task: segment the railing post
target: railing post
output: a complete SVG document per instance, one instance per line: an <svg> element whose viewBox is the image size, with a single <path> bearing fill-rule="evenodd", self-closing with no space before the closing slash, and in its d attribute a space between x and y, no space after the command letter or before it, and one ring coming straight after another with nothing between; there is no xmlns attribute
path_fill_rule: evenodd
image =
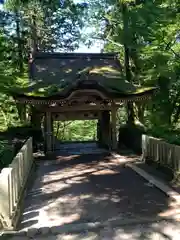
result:
<svg viewBox="0 0 180 240"><path fill-rule="evenodd" d="M180 146L175 146L174 149L175 163L177 173L178 172L180 172Z"/></svg>
<svg viewBox="0 0 180 240"><path fill-rule="evenodd" d="M174 145L153 137L150 137L146 135L142 135L142 160L144 160L147 158L153 159L151 160L158 163L159 163L164 166L167 167L176 172L180 172L180 146Z"/></svg>
<svg viewBox="0 0 180 240"><path fill-rule="evenodd" d="M0 212L4 219L7 226L7 227L11 227L12 226L11 219L12 210L11 206L11 202L10 187L9 177L11 173L11 169L7 168L4 168L1 173L0 176Z"/></svg>
<svg viewBox="0 0 180 240"><path fill-rule="evenodd" d="M147 148L146 141L147 136L144 134L142 136L142 159L140 160L145 161L147 152Z"/></svg>
<svg viewBox="0 0 180 240"><path fill-rule="evenodd" d="M26 182L29 175L29 172L32 165L33 160L32 139L33 138L29 138L16 156L13 160L9 167L3 169L0 174L0 207L1 221L3 218L3 225L5 221L5 228L12 229L15 220L16 212L18 209L19 205L19 201Z"/></svg>
<svg viewBox="0 0 180 240"><path fill-rule="evenodd" d="M29 148L28 148L30 151L31 160L31 164L32 164L34 159L33 158L33 141L32 136L29 140Z"/></svg>

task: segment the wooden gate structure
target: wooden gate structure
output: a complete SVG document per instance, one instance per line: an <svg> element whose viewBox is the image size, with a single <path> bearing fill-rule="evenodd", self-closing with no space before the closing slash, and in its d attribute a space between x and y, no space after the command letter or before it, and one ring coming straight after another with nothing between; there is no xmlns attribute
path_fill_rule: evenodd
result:
<svg viewBox="0 0 180 240"><path fill-rule="evenodd" d="M121 66L118 59L118 55L114 53L111 54L107 53L94 54L84 53L36 53L30 60L29 68L30 80L28 86L17 90L13 94L15 99L18 103L33 105L39 115L44 116L46 152L51 153L53 150L53 133L52 124L54 120L96 119L98 119L98 141L103 145L111 149L117 149L117 132L116 134L117 111L120 106L129 102L142 101L150 99L155 89L154 87L142 88L135 86L124 79Z"/></svg>

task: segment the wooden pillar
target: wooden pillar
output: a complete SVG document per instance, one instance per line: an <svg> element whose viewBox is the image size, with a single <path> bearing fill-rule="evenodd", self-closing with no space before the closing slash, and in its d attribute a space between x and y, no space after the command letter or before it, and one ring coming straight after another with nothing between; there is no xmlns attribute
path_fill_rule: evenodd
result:
<svg viewBox="0 0 180 240"><path fill-rule="evenodd" d="M101 146L109 149L110 145L110 115L109 111L105 110L106 111L102 111L101 114L98 124L98 132L99 130L98 135L99 145Z"/></svg>
<svg viewBox="0 0 180 240"><path fill-rule="evenodd" d="M45 138L46 144L46 153L52 153L53 149L53 139L52 124L52 119L51 112L46 112L45 117L45 126L46 124L45 132L46 140Z"/></svg>
<svg viewBox="0 0 180 240"><path fill-rule="evenodd" d="M99 147L101 143L101 123L100 119L98 119L97 126L97 140Z"/></svg>
<svg viewBox="0 0 180 240"><path fill-rule="evenodd" d="M115 150L117 149L117 130L116 126L117 116L117 109L115 105L113 103L111 111L111 118L112 134L112 149Z"/></svg>
<svg viewBox="0 0 180 240"><path fill-rule="evenodd" d="M110 112L108 110L104 110L102 115L104 122L103 120L104 124L104 127L103 125L102 132L105 134L103 134L105 146L109 149L110 147Z"/></svg>
<svg viewBox="0 0 180 240"><path fill-rule="evenodd" d="M51 128L52 136L51 134L52 138L52 150L54 153L55 149L55 138L54 131L53 122L54 124L52 115L51 113Z"/></svg>

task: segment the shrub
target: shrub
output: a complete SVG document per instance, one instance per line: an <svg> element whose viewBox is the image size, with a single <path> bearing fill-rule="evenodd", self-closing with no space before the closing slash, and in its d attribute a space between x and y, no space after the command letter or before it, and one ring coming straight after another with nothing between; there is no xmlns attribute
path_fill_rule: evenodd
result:
<svg viewBox="0 0 180 240"><path fill-rule="evenodd" d="M174 130L167 127L163 127L161 126L159 127L155 127L151 129L148 129L147 134L152 136L155 137L162 139L162 140L167 142L171 144L173 144L180 145L180 130Z"/></svg>
<svg viewBox="0 0 180 240"><path fill-rule="evenodd" d="M42 142L42 134L41 130L32 128L31 126L19 126L17 127L11 127L7 130L3 132L0 133L0 168L2 168L8 166L12 161L15 156L19 151L23 145L26 140L30 137L33 137L33 144L36 149L38 142Z"/></svg>
<svg viewBox="0 0 180 240"><path fill-rule="evenodd" d="M142 133L143 135L146 131L145 127L141 124L140 123L136 123L136 124L129 125L131 124L125 124L125 125L120 127L119 132L119 145L123 144L124 145L129 148L133 150L137 153L140 154L141 152L141 145Z"/></svg>
<svg viewBox="0 0 180 240"><path fill-rule="evenodd" d="M0 168L6 167L7 166L11 163L14 156L14 150L13 146L9 144L7 140L0 140Z"/></svg>

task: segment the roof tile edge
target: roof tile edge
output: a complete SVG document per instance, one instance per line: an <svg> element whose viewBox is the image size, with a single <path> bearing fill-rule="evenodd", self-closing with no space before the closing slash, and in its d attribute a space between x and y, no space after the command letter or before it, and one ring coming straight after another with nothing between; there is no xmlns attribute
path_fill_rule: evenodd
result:
<svg viewBox="0 0 180 240"><path fill-rule="evenodd" d="M33 56L33 59L39 59L52 58L69 59L89 58L96 59L117 59L118 57L118 53L62 53L58 52L54 53L36 52Z"/></svg>

